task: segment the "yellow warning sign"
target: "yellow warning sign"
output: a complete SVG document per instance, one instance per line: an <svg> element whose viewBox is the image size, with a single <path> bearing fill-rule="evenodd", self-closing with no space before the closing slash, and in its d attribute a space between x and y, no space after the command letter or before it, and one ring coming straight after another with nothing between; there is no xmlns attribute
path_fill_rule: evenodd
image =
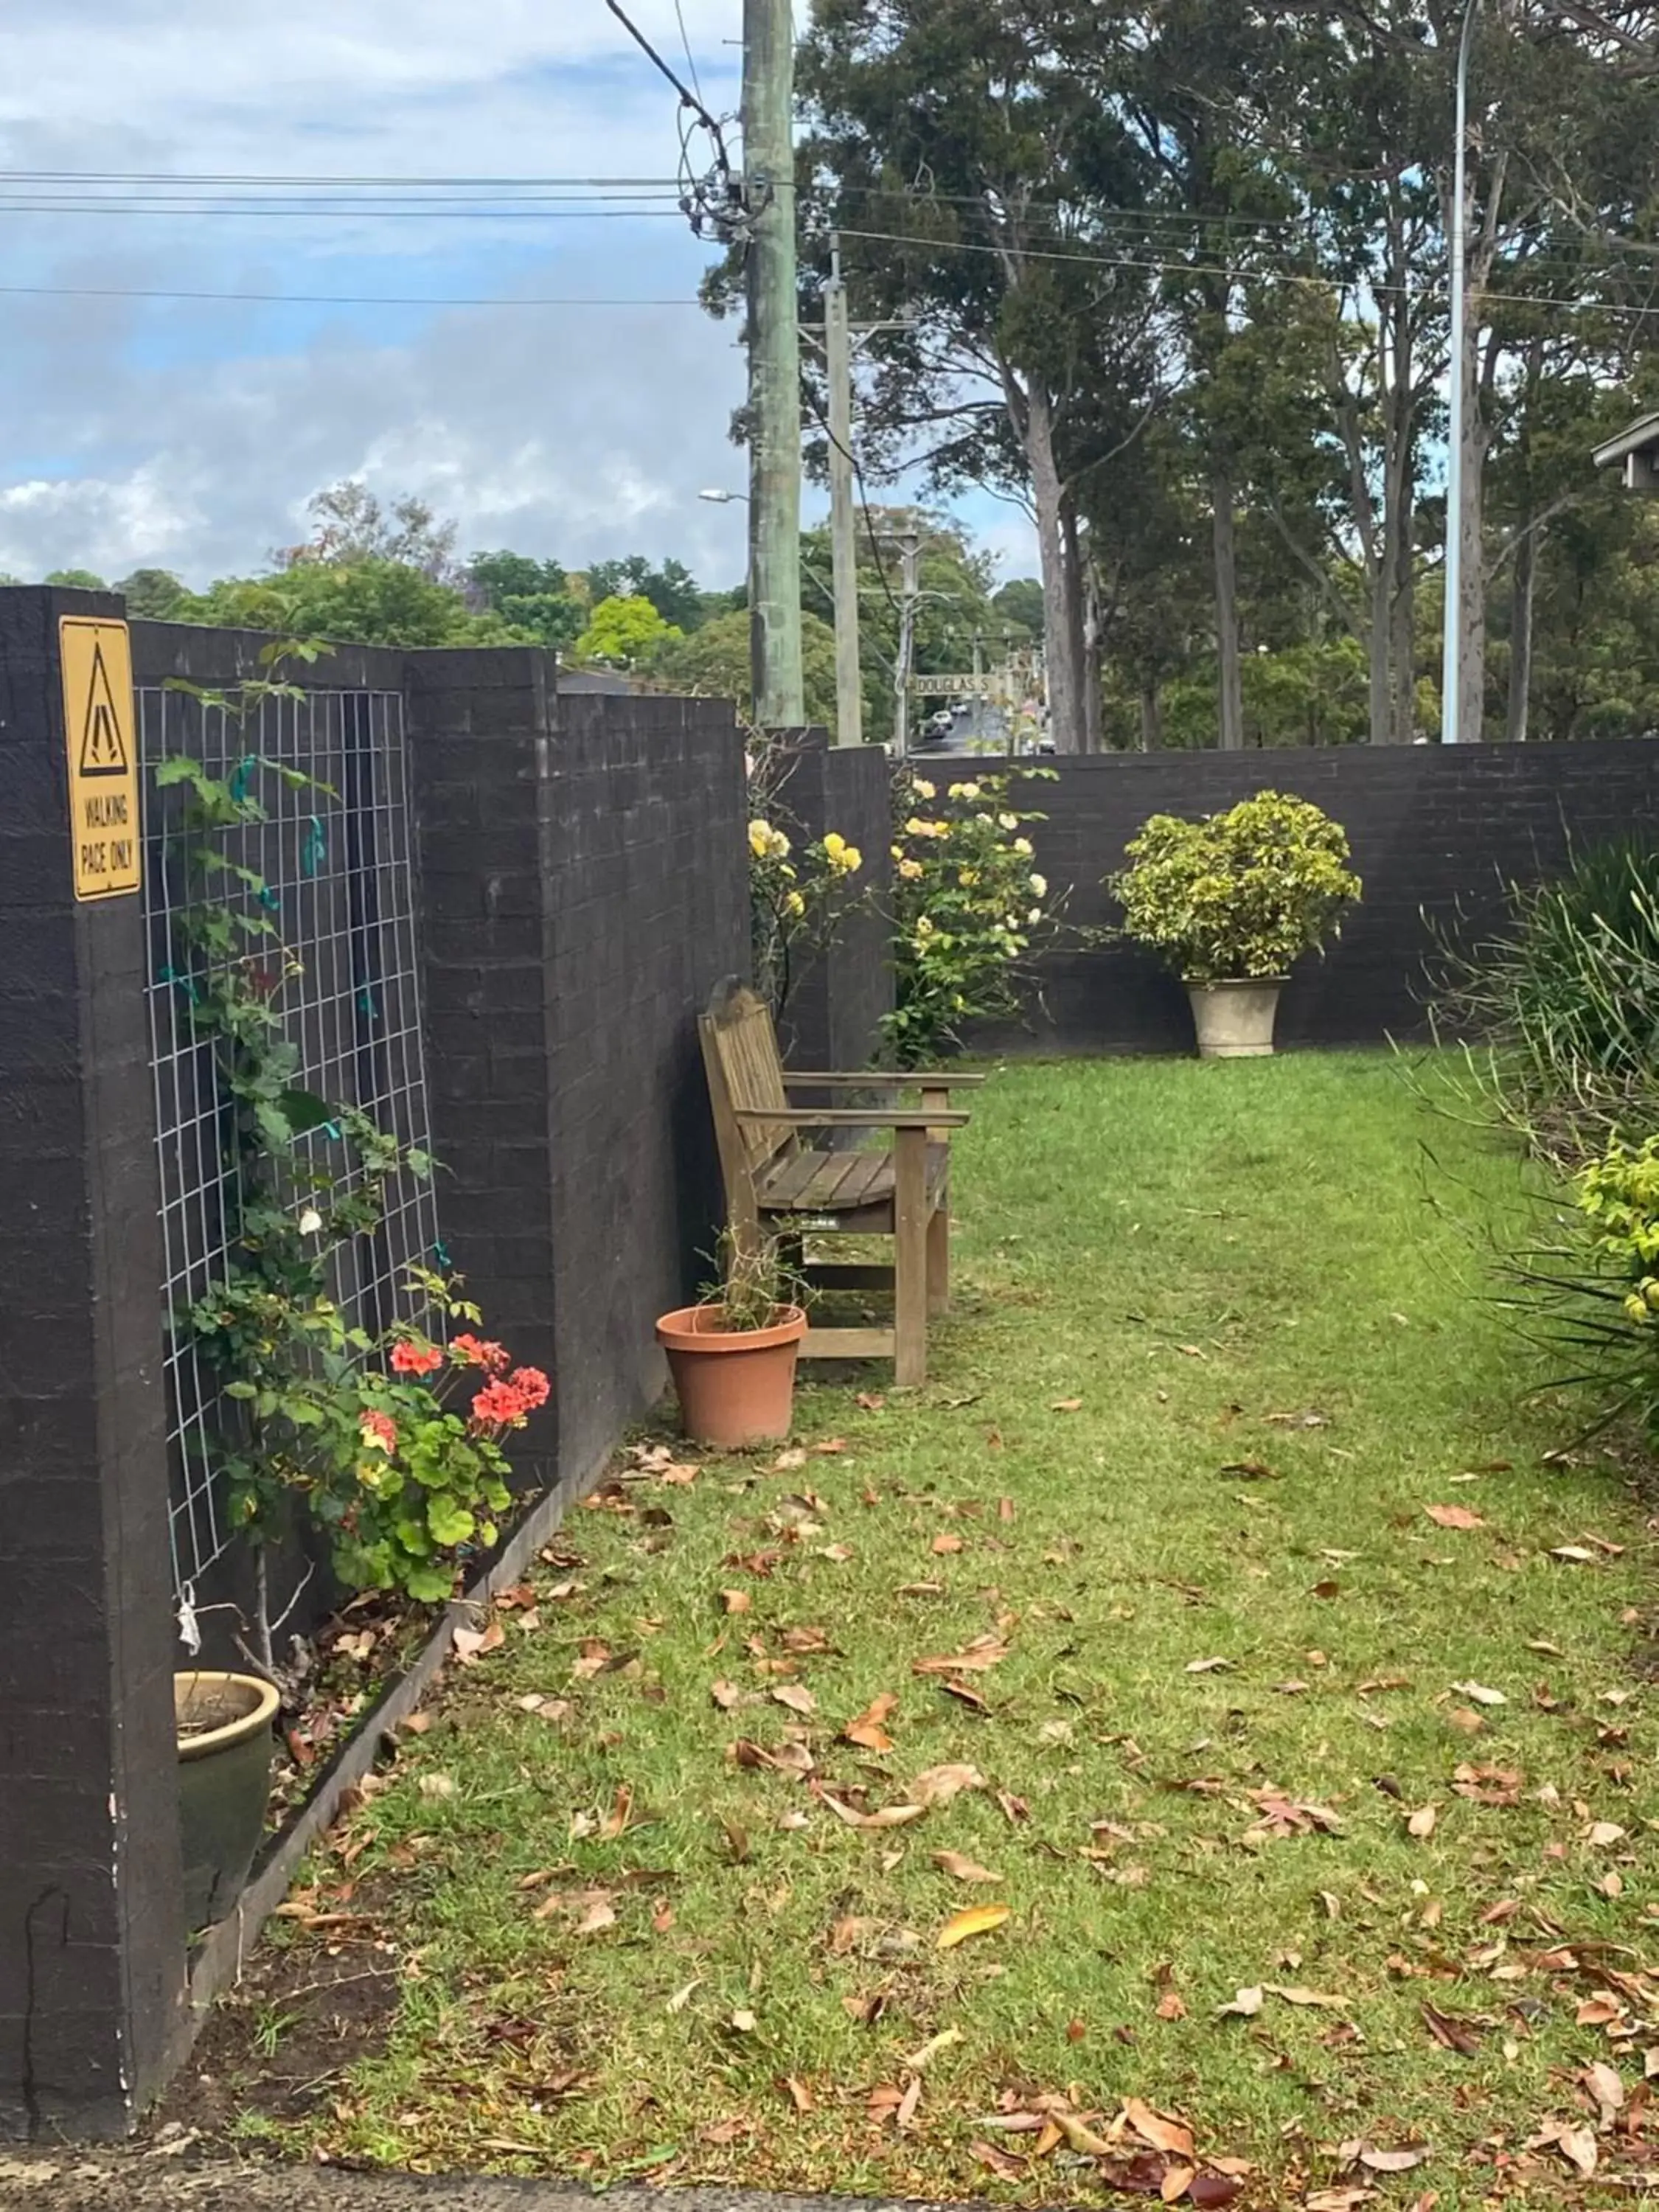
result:
<svg viewBox="0 0 1659 2212"><path fill-rule="evenodd" d="M67 617L60 618L60 647L76 897L84 902L138 891L142 883L142 838L130 638L125 622Z"/></svg>

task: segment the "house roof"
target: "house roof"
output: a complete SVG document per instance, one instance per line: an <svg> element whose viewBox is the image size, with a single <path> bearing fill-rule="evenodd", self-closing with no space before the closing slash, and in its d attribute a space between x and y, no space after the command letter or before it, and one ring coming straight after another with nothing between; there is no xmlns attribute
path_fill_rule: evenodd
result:
<svg viewBox="0 0 1659 2212"><path fill-rule="evenodd" d="M1619 436L1595 449L1594 460L1596 466L1604 467L1623 462L1633 454L1650 449L1659 453L1659 412L1643 416Z"/></svg>

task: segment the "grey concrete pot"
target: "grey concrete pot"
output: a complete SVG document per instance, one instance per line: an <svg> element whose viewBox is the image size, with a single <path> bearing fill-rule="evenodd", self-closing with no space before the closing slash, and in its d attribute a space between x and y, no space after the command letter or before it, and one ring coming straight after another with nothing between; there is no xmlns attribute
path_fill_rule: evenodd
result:
<svg viewBox="0 0 1659 2212"><path fill-rule="evenodd" d="M1187 986L1194 1013L1200 1057L1204 1060L1272 1055L1277 1010L1284 979L1253 979Z"/></svg>

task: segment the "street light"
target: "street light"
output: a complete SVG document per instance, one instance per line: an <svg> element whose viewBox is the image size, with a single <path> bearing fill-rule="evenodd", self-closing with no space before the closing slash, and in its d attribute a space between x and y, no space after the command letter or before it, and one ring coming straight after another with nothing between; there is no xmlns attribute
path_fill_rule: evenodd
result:
<svg viewBox="0 0 1659 2212"><path fill-rule="evenodd" d="M699 491L697 495L700 501L715 505L723 506L737 503L750 503L748 495L728 490L714 489L705 489Z"/></svg>
<svg viewBox="0 0 1659 2212"><path fill-rule="evenodd" d="M1453 209L1450 233L1451 328L1444 625L1443 637L1443 745L1461 742L1462 546L1465 451L1463 428L1466 384L1464 330L1467 290L1468 111L1471 51L1480 0L1466 0L1456 71Z"/></svg>

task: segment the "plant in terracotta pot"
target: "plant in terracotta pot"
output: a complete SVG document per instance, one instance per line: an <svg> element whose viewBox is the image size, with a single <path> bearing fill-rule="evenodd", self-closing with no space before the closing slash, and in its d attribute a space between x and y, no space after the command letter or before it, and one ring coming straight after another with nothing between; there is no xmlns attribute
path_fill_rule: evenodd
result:
<svg viewBox="0 0 1659 2212"><path fill-rule="evenodd" d="M807 1330L806 1313L793 1296L795 1285L782 1267L775 1239L744 1239L728 1235L721 1240L721 1280L708 1288L699 1304L666 1315L657 1323L657 1340L667 1355L686 1432L695 1441L725 1451L786 1439L792 1427L794 1385L799 1347Z"/></svg>
<svg viewBox="0 0 1659 2212"><path fill-rule="evenodd" d="M1349 866L1350 848L1344 830L1314 804L1267 790L1229 810L1194 821L1162 814L1151 817L1127 848L1127 867L1107 883L1125 909L1124 935L1160 952L1174 965L1189 990L1201 1058L1259 1056L1271 1054L1279 995L1295 959L1337 935L1343 910L1361 897L1362 882Z"/></svg>

